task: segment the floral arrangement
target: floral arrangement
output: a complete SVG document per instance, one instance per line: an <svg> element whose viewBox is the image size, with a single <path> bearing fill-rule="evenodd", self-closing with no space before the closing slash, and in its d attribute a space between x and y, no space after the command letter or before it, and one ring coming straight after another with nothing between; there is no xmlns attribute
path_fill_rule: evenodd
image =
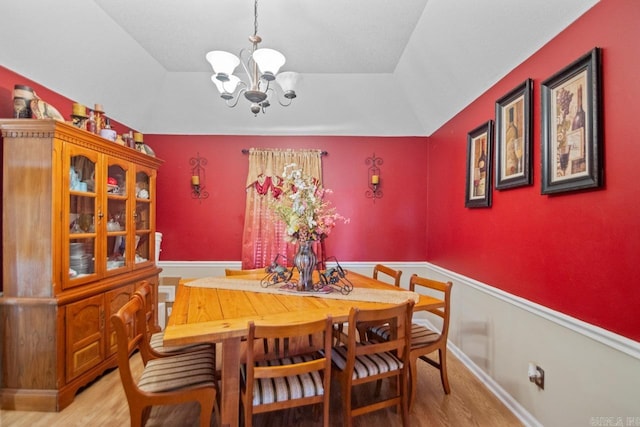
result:
<svg viewBox="0 0 640 427"><path fill-rule="evenodd" d="M329 189L323 188L316 179L303 173L293 162L285 166L280 183L272 193L273 197L270 202L270 208L286 225L287 240L291 242L310 240L320 240L328 236L338 222L348 223L349 219L337 213L328 200L323 199L325 195L332 193Z"/></svg>

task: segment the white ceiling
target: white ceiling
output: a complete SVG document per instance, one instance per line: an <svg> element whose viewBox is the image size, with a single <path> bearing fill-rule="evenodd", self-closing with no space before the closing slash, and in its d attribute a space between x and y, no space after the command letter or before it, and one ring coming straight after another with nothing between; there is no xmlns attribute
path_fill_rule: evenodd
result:
<svg viewBox="0 0 640 427"><path fill-rule="evenodd" d="M233 110L224 105L210 79L212 71L204 56L210 50L219 49L234 52L249 46L247 37L253 33L253 0L34 0L26 1L3 1L0 6L0 64L88 107L100 102L111 117L145 133L180 134L331 135L424 136L434 131L595 4L596 0L261 0L258 6L258 33L263 39L261 46L283 51L288 60L282 70L298 71L303 75L293 104L286 109L274 104L265 115L254 117L244 99Z"/></svg>

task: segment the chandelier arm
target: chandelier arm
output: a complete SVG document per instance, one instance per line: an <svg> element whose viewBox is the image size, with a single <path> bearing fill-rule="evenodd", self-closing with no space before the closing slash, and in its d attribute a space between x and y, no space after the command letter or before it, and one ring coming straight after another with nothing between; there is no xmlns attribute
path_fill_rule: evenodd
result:
<svg viewBox="0 0 640 427"><path fill-rule="evenodd" d="M286 104L281 101L280 97L277 97L278 101L279 104L284 107L288 107L292 103L292 99L288 99L288 103L286 103Z"/></svg>
<svg viewBox="0 0 640 427"><path fill-rule="evenodd" d="M239 54L240 62L249 80L249 87L254 87L254 82L252 73L249 70L248 65L251 60L250 54L247 58L243 57L243 53L246 57L246 54L247 50L243 48L244 49L241 49Z"/></svg>
<svg viewBox="0 0 640 427"><path fill-rule="evenodd" d="M229 82L222 82L222 87L226 93L233 95L238 93L238 90L245 86L246 89L247 85L246 82L243 81L239 79L239 80L237 84L232 92L228 92L224 84Z"/></svg>
<svg viewBox="0 0 640 427"><path fill-rule="evenodd" d="M246 87L237 91L235 97L231 99L225 101L227 106L230 108L234 108L242 97L241 95L247 90Z"/></svg>
<svg viewBox="0 0 640 427"><path fill-rule="evenodd" d="M288 99L288 103L285 103L280 99L284 97L281 93L284 91L282 89L278 84L274 84L274 87L270 88L267 90L272 92L276 95L274 96L280 105L284 107L288 107L292 103L292 99ZM274 89L276 88L280 89L278 90Z"/></svg>

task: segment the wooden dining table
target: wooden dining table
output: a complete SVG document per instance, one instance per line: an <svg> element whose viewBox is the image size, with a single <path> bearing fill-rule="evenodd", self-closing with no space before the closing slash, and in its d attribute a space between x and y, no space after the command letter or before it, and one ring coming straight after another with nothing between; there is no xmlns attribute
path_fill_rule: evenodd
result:
<svg viewBox="0 0 640 427"><path fill-rule="evenodd" d="M286 292L277 292L269 293L230 289L190 286L187 280L182 280L178 286L171 314L164 333L164 342L166 346L207 342L221 343L221 381L220 418L222 427L237 427L239 423L239 400L241 349L241 339L248 334L248 322L275 324L302 322L318 319L331 315L335 324L346 322L351 308L371 309L389 306L389 302L378 302L293 295ZM348 270L345 277L356 288L369 290L374 289L400 291L406 290ZM420 294L413 311L436 309L445 305L443 300ZM263 278L264 273L254 273L249 275L227 276L226 279L259 280Z"/></svg>

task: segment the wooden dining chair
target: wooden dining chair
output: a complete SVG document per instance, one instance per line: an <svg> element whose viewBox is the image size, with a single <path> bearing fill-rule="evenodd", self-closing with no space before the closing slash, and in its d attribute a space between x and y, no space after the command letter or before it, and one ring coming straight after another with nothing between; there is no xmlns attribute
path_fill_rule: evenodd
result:
<svg viewBox="0 0 640 427"><path fill-rule="evenodd" d="M400 287L400 281L402 274L402 270L396 270L382 264L375 264L372 277L376 280L382 281L386 283L390 282L397 287ZM344 331L344 324L338 324L334 326L335 332L334 332L336 340L346 341L345 340L346 335ZM359 333L364 340L365 331L360 328Z"/></svg>
<svg viewBox="0 0 640 427"><path fill-rule="evenodd" d="M227 269L229 268L225 269L225 276L249 275L253 274L260 273L266 274L265 268L249 269L244 270L232 269Z"/></svg>
<svg viewBox="0 0 640 427"><path fill-rule="evenodd" d="M390 279L396 287L400 287L400 281L402 274L402 270L396 270L386 266L382 264L378 264L374 266L373 273L373 278L377 280L386 281L385 278Z"/></svg>
<svg viewBox="0 0 640 427"><path fill-rule="evenodd" d="M391 281L396 287L400 287L400 280L402 275L402 271L393 269L382 264L377 264L374 266L372 278L385 282ZM339 323L334 326L334 337L335 341L340 342L346 342L346 333L344 332L345 326L343 323Z"/></svg>
<svg viewBox="0 0 640 427"><path fill-rule="evenodd" d="M151 297L152 288L148 281L141 281L134 293L134 297L138 298L142 301L146 320L145 324L138 324L138 328L146 325L151 352L154 357L159 357L169 355L174 355L180 353L207 350L213 351L215 356L216 347L215 343L192 344L175 346L164 346L164 331L155 332L151 332L149 328L150 320L153 315L154 308Z"/></svg>
<svg viewBox="0 0 640 427"><path fill-rule="evenodd" d="M132 427L144 426L149 417L152 406L179 404L189 402L198 402L200 406L200 427L209 427L216 400L216 388L215 355L209 350L185 353L163 357L155 357L151 350L145 328L135 326L146 321L145 308L140 298L133 297L110 318L116 332L117 342L117 358L121 381L128 401ZM142 373L138 378L134 378L129 359L136 350L140 351L144 366Z"/></svg>
<svg viewBox="0 0 640 427"><path fill-rule="evenodd" d="M415 291L423 289L438 293L444 301L444 308L429 310L430 313L434 314L442 319L442 326L439 333L416 323L411 324L411 347L409 356L410 366L410 380L409 385L411 397L410 404L410 409L415 402L417 385L417 359L423 360L439 370L442 384L445 394L450 394L450 387L448 379L446 362L447 356L447 344L450 316L450 303L452 282L443 282L421 277L415 274L410 277L410 290ZM385 325L371 328L368 332L373 339L387 340L390 336L390 329ZM427 356L436 351L438 352L438 359Z"/></svg>
<svg viewBox="0 0 640 427"><path fill-rule="evenodd" d="M332 341L332 320L330 316L325 319L307 322L276 325L256 325L253 321L249 322L249 330L247 342L256 344L247 346L246 362L241 369L241 399L244 410L244 426L252 427L253 414L269 412L289 408L322 403L323 412L323 426L329 427L331 359L326 355L330 354ZM307 342L311 337L319 337L316 345L320 351L298 353L289 348L288 342ZM278 346L263 353L263 348L258 344L262 341L284 343L282 347Z"/></svg>
<svg viewBox="0 0 640 427"><path fill-rule="evenodd" d="M409 426L407 380L408 374L409 330L414 303L412 299L407 302L387 308L362 310L354 307L349 312L347 343L332 347L333 374L339 381L343 395L343 427L352 427L354 417L388 407L396 406L401 414L403 426ZM389 396L379 397L380 388L376 386L376 392L371 403L360 404L357 408L353 404L354 388L362 384L379 381L383 379L396 379L395 387L389 387ZM357 340L359 326L365 330L374 326L374 325L389 325L390 339L382 341ZM361 392L358 400L363 400Z"/></svg>

